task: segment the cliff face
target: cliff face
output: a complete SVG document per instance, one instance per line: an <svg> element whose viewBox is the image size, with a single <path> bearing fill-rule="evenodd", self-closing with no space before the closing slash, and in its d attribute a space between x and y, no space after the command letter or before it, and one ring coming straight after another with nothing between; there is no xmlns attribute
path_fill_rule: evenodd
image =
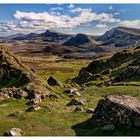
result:
<svg viewBox="0 0 140 140"><path fill-rule="evenodd" d="M128 96L120 95L112 95L105 97L106 98L100 100L94 112L93 117L92 115L93 120L97 121L99 123L103 123L107 124L111 123L115 125L125 125L137 127L140 127L140 107L139 109L140 104L140 100L137 98Z"/></svg>

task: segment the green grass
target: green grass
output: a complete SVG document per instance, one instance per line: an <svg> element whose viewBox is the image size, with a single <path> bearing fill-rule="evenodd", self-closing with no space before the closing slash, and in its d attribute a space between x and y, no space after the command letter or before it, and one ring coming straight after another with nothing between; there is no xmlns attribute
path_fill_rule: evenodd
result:
<svg viewBox="0 0 140 140"><path fill-rule="evenodd" d="M59 100L46 99L41 103L41 107L42 109L38 111L26 112L28 105L26 105L27 100L14 100L12 99L1 102L0 103L0 107L1 111L0 116L0 135L3 135L4 132L9 129L13 127L19 127L24 131L24 135L27 136L64 136L85 135L139 135L139 130L132 128L127 129L124 125L123 129L118 127L116 127L115 131L108 132L104 132L101 128L101 126L98 126L93 123L87 121L91 118L91 116L85 113L86 109L90 107L90 108L94 108L96 107L99 100L100 99L104 96L108 94L124 94L134 96L139 96L140 91L140 87L108 87L104 88L98 87L90 87L85 90L86 91L81 91L81 97L78 98L85 99L87 103L83 106L84 112L74 112L75 106L67 107L66 108L66 104L72 99L68 97L63 93L62 92L59 94L63 94L63 97L60 97ZM19 114L14 116L9 116L9 114L17 112L18 111L23 111ZM60 89L59 92L61 91Z"/></svg>

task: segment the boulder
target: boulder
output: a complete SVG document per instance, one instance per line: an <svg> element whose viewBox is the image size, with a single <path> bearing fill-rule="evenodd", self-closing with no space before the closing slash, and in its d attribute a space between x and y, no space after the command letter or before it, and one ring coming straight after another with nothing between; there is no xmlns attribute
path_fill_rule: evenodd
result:
<svg viewBox="0 0 140 140"><path fill-rule="evenodd" d="M85 101L81 99L75 98L77 99L72 99L67 105L67 106L76 105L84 105L85 103Z"/></svg>
<svg viewBox="0 0 140 140"><path fill-rule="evenodd" d="M140 128L140 99L139 99L135 97L128 96L122 95L110 95L108 96L107 96L103 99L100 100L94 112L92 117L96 122L101 123L107 124L110 123L114 125L123 125L132 126Z"/></svg>
<svg viewBox="0 0 140 140"><path fill-rule="evenodd" d="M22 136L23 132L20 128L11 128L10 130L4 133L4 136Z"/></svg>
<svg viewBox="0 0 140 140"><path fill-rule="evenodd" d="M50 76L47 81L50 86L60 86L61 88L62 85L59 81L52 76Z"/></svg>

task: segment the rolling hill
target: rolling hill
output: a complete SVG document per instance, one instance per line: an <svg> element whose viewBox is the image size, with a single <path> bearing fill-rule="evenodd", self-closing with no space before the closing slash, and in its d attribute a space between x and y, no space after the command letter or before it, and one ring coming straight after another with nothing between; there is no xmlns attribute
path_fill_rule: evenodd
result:
<svg viewBox="0 0 140 140"><path fill-rule="evenodd" d="M90 47L95 46L99 43L97 42L93 39L91 39L91 37L87 35L79 33L80 34L78 34L75 36L71 38L65 42L64 43L63 45L69 46L84 47Z"/></svg>

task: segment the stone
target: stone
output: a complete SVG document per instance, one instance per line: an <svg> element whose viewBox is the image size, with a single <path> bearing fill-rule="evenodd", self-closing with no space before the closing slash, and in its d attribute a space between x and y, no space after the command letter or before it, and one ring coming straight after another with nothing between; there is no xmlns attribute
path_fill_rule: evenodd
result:
<svg viewBox="0 0 140 140"><path fill-rule="evenodd" d="M11 128L10 130L4 133L4 136L22 136L23 132L20 128Z"/></svg>
<svg viewBox="0 0 140 140"><path fill-rule="evenodd" d="M41 109L41 107L39 106L34 106L34 110L36 111Z"/></svg>
<svg viewBox="0 0 140 140"><path fill-rule="evenodd" d="M97 123L108 123L106 124L110 123L114 125L126 125L130 127L133 126L139 128L140 128L140 99L137 99L139 98L123 95L109 95L99 101L97 107L96 107L92 117Z"/></svg>
<svg viewBox="0 0 140 140"><path fill-rule="evenodd" d="M47 81L50 86L58 86L62 87L62 84L52 76L50 76Z"/></svg>
<svg viewBox="0 0 140 140"><path fill-rule="evenodd" d="M83 110L83 108L78 106L77 106L74 111L75 112L82 112Z"/></svg>
<svg viewBox="0 0 140 140"><path fill-rule="evenodd" d="M41 109L42 108L38 105L33 105L29 107L26 111L26 112L37 111Z"/></svg>
<svg viewBox="0 0 140 140"><path fill-rule="evenodd" d="M67 106L76 105L84 105L86 103L82 100L77 98L73 99L67 104Z"/></svg>
<svg viewBox="0 0 140 140"><path fill-rule="evenodd" d="M81 95L76 88L72 88L74 89L68 89L63 92L66 93L69 95L74 95L81 96Z"/></svg>
<svg viewBox="0 0 140 140"><path fill-rule="evenodd" d="M101 129L107 131L111 131L115 129L115 126L113 124L110 124L106 125Z"/></svg>
<svg viewBox="0 0 140 140"><path fill-rule="evenodd" d="M33 106L38 105L42 102L41 95L37 94L35 94L35 97L28 102L27 105Z"/></svg>
<svg viewBox="0 0 140 140"><path fill-rule="evenodd" d="M90 108L89 107L86 111L86 113L91 114L95 113L94 112L94 109Z"/></svg>

